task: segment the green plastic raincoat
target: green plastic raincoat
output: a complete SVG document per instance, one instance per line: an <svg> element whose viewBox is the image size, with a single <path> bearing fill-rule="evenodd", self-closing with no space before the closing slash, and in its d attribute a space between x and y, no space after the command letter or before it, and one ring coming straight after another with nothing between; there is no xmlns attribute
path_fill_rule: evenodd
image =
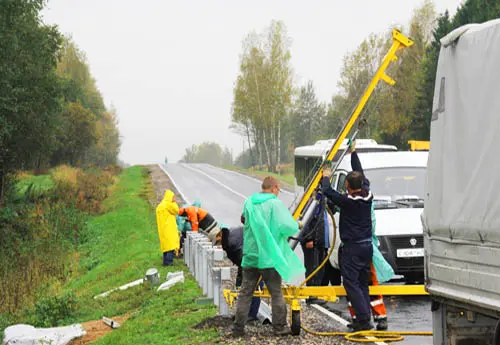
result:
<svg viewBox="0 0 500 345"><path fill-rule="evenodd" d="M371 216L372 222L372 241L373 251L372 262L376 271L377 279L378 283L383 283L389 281L394 275L394 271L392 267L385 259L380 251L378 247L379 241L375 233L376 225L376 221L374 209L374 204L372 203L372 212Z"/></svg>
<svg viewBox="0 0 500 345"><path fill-rule="evenodd" d="M176 216L179 212L179 208L176 202L173 200L174 194L171 190L167 190L162 201L157 207L156 211L158 230L161 250L163 253L174 250L178 250L180 246L180 239L176 222Z"/></svg>
<svg viewBox="0 0 500 345"><path fill-rule="evenodd" d="M274 194L268 193L256 193L245 201L243 213L245 218L244 233L243 255L242 268L257 268L261 269L274 268L285 281L292 282L294 278L301 276L305 271L304 265L290 248L287 239L298 232L298 224L294 219L286 207Z"/></svg>

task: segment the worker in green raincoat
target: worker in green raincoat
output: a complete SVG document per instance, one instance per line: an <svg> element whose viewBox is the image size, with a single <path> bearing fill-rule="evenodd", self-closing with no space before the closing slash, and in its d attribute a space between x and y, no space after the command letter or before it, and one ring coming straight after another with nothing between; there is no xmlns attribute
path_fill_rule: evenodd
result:
<svg viewBox="0 0 500 345"><path fill-rule="evenodd" d="M305 273L304 265L291 249L287 241L288 237L295 235L299 230L299 226L283 203L277 197L280 190L280 184L278 180L270 176L265 178L262 184L262 192L253 195L245 201L243 213L244 225L243 257L242 262L242 283L239 295L233 330L233 336L243 336L249 310L254 290L261 275L271 295L272 301L273 327L275 335L285 335L290 334L286 318L287 312L286 305L281 288L282 279L289 282Z"/></svg>

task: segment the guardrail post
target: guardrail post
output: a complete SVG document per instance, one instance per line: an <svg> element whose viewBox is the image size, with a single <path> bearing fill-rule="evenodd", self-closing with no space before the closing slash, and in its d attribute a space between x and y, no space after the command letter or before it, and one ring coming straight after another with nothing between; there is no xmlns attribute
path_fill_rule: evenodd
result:
<svg viewBox="0 0 500 345"><path fill-rule="evenodd" d="M195 240L194 242L193 249L193 254L192 254L194 266L193 269L193 274L196 280L198 281L198 277L199 263L200 262L198 253L199 247L199 243L203 240L202 238L198 236Z"/></svg>
<svg viewBox="0 0 500 345"><path fill-rule="evenodd" d="M220 278L221 284L218 292L219 298L219 311L220 315L225 316L229 315L229 307L223 295L223 288L222 283L225 281L231 281L232 279L231 273L233 269L233 267L221 267L220 272Z"/></svg>
<svg viewBox="0 0 500 345"><path fill-rule="evenodd" d="M186 265L190 268L189 257L189 253L191 237L191 235L188 231L188 233L186 233L186 237L184 243L184 261Z"/></svg>
<svg viewBox="0 0 500 345"><path fill-rule="evenodd" d="M199 237L199 233L189 231L187 234L188 243L186 247L187 251L186 260L187 260L187 264L191 272L194 273L194 247L195 243Z"/></svg>
<svg viewBox="0 0 500 345"><path fill-rule="evenodd" d="M203 275L203 260L202 256L204 247L212 247L211 243L206 236L202 235L200 235L194 247L195 263L195 268L194 272L195 278L198 282L200 287L202 287Z"/></svg>
<svg viewBox="0 0 500 345"><path fill-rule="evenodd" d="M217 307L218 306L220 305L221 293L221 269L218 267L214 267L216 268L212 268L212 275L213 295L214 303Z"/></svg>
<svg viewBox="0 0 500 345"><path fill-rule="evenodd" d="M212 246L211 248L207 248L204 253L205 257L204 258L205 265L204 272L205 272L203 286L204 284L203 290L203 294L208 296L206 297L211 298L212 298L209 293L212 281L211 278L211 270L214 265L214 256L213 254L215 249Z"/></svg>
<svg viewBox="0 0 500 345"><path fill-rule="evenodd" d="M214 254L215 248L213 248L208 250L208 259L207 280L207 289L206 293L208 298L212 299L213 297L213 288L212 279L213 281L212 269L214 266Z"/></svg>
<svg viewBox="0 0 500 345"><path fill-rule="evenodd" d="M208 278L208 282L207 297L210 298L214 298L215 300L215 295L218 291L214 289L214 282L216 278L215 277L213 271L216 267L216 262L221 261L224 259L224 253L222 249L214 247L210 252L210 257L209 262L210 266L208 272L209 276Z"/></svg>
<svg viewBox="0 0 500 345"><path fill-rule="evenodd" d="M208 264L207 259L207 250L208 250L213 247L212 246L211 242L205 243L207 242L201 242L200 245L199 258L200 262L199 279L199 285L202 289L204 294L205 294L206 286Z"/></svg>

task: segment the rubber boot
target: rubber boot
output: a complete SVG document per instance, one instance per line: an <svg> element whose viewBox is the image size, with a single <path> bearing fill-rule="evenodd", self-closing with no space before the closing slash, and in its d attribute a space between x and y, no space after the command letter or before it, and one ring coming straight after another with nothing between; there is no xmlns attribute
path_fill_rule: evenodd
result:
<svg viewBox="0 0 500 345"><path fill-rule="evenodd" d="M378 319L376 329L379 331L386 331L388 328L388 323L387 318L384 318L379 320Z"/></svg>

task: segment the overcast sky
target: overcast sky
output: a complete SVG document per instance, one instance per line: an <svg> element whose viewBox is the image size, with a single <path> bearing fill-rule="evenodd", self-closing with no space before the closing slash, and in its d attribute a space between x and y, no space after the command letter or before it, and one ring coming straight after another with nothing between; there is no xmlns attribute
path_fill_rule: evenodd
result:
<svg viewBox="0 0 500 345"><path fill-rule="evenodd" d="M229 130L233 85L238 72L242 39L252 30L263 31L273 19L284 21L292 41L292 64L297 85L313 80L320 101L328 101L336 89L343 56L354 49L371 32L385 32L392 24L406 25L412 16L413 9L421 4L421 0L364 0L360 1L268 0L239 1L235 0L178 0L49 0L44 16L45 22L58 25L64 34L70 34L79 47L85 52L93 74L108 106L114 104L119 116L122 144L120 158L130 164L162 162L166 154L171 162L179 160L188 146L205 141L215 141L232 149L235 155L242 150L242 138ZM439 13L447 9L454 13L461 0L436 0L436 8Z"/></svg>

